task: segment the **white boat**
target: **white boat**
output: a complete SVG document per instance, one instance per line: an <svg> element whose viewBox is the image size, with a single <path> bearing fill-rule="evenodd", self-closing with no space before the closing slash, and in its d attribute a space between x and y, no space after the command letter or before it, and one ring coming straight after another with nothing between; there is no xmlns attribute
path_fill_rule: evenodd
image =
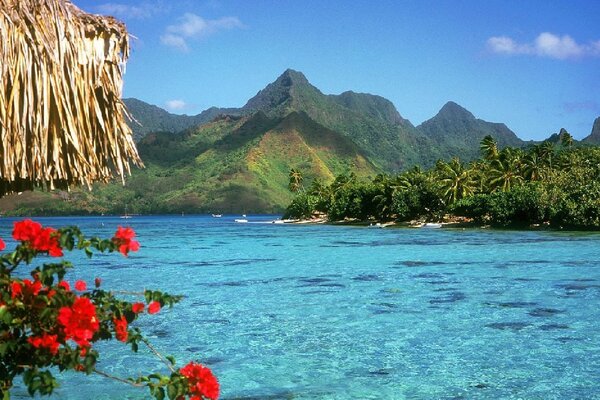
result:
<svg viewBox="0 0 600 400"><path fill-rule="evenodd" d="M215 218L221 218L222 216L222 214L212 214L212 217Z"/></svg>
<svg viewBox="0 0 600 400"><path fill-rule="evenodd" d="M237 223L248 223L248 220L244 218L239 218L241 219L235 219L234 221Z"/></svg>
<svg viewBox="0 0 600 400"><path fill-rule="evenodd" d="M367 227L372 228L385 228L383 227L385 226L380 223L376 223L374 224L372 223Z"/></svg>
<svg viewBox="0 0 600 400"><path fill-rule="evenodd" d="M132 218L132 216L128 214L128 209L126 204L124 214L119 217L123 219L128 219Z"/></svg>
<svg viewBox="0 0 600 400"><path fill-rule="evenodd" d="M422 226L422 228L435 229L443 227L441 223L426 223Z"/></svg>

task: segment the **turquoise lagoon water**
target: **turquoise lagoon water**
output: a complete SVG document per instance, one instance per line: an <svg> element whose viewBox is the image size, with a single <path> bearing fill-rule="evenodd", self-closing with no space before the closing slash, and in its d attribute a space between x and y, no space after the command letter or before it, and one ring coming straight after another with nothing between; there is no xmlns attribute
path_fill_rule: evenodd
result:
<svg viewBox="0 0 600 400"><path fill-rule="evenodd" d="M118 224L127 223L137 231L143 249L127 258L115 254L95 256L90 262L79 256L71 280L102 277L105 287L126 290L155 288L187 296L181 303L154 316L144 316L138 323L157 348L176 356L180 366L193 359L209 365L220 379L223 399L600 399L600 235L582 233L431 229L370 229L362 227L290 225L257 223L235 224L232 217L169 216L161 217L136 217L126 221L116 218L46 218L41 221L54 227L77 223L87 234L110 237ZM73 374L61 377L65 384L57 392L55 399L148 399L148 393L101 377ZM102 357L98 369L128 377L159 366L145 350L134 355L122 343L101 343ZM1 237L9 236L11 219L0 219ZM250 221L265 221L270 217L249 217ZM25 397L21 388L14 398Z"/></svg>

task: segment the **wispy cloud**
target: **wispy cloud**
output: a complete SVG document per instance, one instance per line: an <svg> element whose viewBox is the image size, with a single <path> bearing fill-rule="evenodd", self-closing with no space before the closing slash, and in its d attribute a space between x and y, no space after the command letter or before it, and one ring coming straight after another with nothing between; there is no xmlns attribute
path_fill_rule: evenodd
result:
<svg viewBox="0 0 600 400"><path fill-rule="evenodd" d="M171 25L166 28L166 32L161 37L161 42L165 45L170 46L183 51L189 51L188 39L199 39L224 30L228 30L245 27L237 17L225 17L212 20L208 20L192 13L187 13L179 19L177 24Z"/></svg>
<svg viewBox="0 0 600 400"><path fill-rule="evenodd" d="M106 3L100 4L95 7L96 11L102 14L115 16L115 17L123 19L145 19L151 17L162 11L164 7L161 2L150 3L149 1L138 5L131 5L119 3Z"/></svg>
<svg viewBox="0 0 600 400"><path fill-rule="evenodd" d="M563 60L570 59L576 59L586 57L596 57L600 56L600 40L584 44L577 43L571 36L567 35L560 36L548 32L544 32L537 36L533 42L529 43L520 43L507 36L500 36L492 37L487 40L487 46L490 51L494 53L508 55L532 55Z"/></svg>
<svg viewBox="0 0 600 400"><path fill-rule="evenodd" d="M165 103L166 106L168 110L173 111L180 111L186 109L188 105L185 101L177 99L173 99L175 100L170 100Z"/></svg>

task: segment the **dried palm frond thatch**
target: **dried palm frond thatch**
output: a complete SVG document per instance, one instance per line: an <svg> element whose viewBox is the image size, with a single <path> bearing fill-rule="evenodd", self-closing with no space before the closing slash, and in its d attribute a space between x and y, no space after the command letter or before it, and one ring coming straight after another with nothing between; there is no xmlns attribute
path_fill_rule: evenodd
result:
<svg viewBox="0 0 600 400"><path fill-rule="evenodd" d="M125 118L129 116L121 99L123 67L129 53L129 38L124 24L110 17L87 14L67 0L0 0L0 195L40 187L49 189L66 188L72 185L89 185L96 181L107 181L115 175L122 177L130 173L130 162L142 166Z"/></svg>

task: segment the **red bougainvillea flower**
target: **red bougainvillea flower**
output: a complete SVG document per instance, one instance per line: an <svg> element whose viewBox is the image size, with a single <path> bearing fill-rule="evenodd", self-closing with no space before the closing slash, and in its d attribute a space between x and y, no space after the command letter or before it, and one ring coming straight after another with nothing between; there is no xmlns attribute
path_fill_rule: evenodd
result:
<svg viewBox="0 0 600 400"><path fill-rule="evenodd" d="M137 303L132 304L132 312L135 312L133 313L138 314L144 311L145 306L144 303L139 302Z"/></svg>
<svg viewBox="0 0 600 400"><path fill-rule="evenodd" d="M60 236L57 230L49 227L43 228L41 224L28 219L18 222L14 222L13 237L16 240L26 242L35 250L42 252L48 252L49 256L58 257L64 256L59 243Z"/></svg>
<svg viewBox="0 0 600 400"><path fill-rule="evenodd" d="M115 318L113 319L115 330L116 337L119 341L126 342L128 337L127 322L127 321L124 316L121 316L121 318Z"/></svg>
<svg viewBox="0 0 600 400"><path fill-rule="evenodd" d="M151 314L155 314L159 312L161 308L160 302L154 301L148 305L148 313Z"/></svg>
<svg viewBox="0 0 600 400"><path fill-rule="evenodd" d="M0 251L4 250L6 246L5 242L0 238Z"/></svg>
<svg viewBox="0 0 600 400"><path fill-rule="evenodd" d="M58 354L58 349L60 344L57 340L57 335L50 335L45 333L41 336L33 336L28 338L28 341L33 347L38 348L42 347L47 349L54 355Z"/></svg>
<svg viewBox="0 0 600 400"><path fill-rule="evenodd" d="M138 251L140 247L139 242L133 240L135 233L133 229L129 227L122 228L124 227L119 226L112 240L119 248L119 250L124 256L128 255L129 251Z"/></svg>
<svg viewBox="0 0 600 400"><path fill-rule="evenodd" d="M48 227L41 229L38 236L33 240L32 245L35 250L40 251L47 251L51 257L60 257L64 255L61 248L59 242L60 235L57 230Z"/></svg>
<svg viewBox="0 0 600 400"><path fill-rule="evenodd" d="M60 325L62 325L66 340L73 339L80 347L89 347L89 341L99 329L99 322L96 315L96 310L94 304L87 298L78 296L71 307L60 307L59 314L57 319Z"/></svg>
<svg viewBox="0 0 600 400"><path fill-rule="evenodd" d="M64 289L65 291L70 292L71 290L69 283L66 281L61 281L58 283L58 287L60 287Z"/></svg>
<svg viewBox="0 0 600 400"><path fill-rule="evenodd" d="M35 296L37 296L42 288L42 284L39 280L35 280L33 283L30 279L26 279L24 280L23 281L24 287L24 291L26 295Z"/></svg>
<svg viewBox="0 0 600 400"><path fill-rule="evenodd" d="M190 392L192 394L191 398L216 400L219 396L219 385L218 381L210 369L200 364L191 362L180 369L181 375L187 378Z"/></svg>
<svg viewBox="0 0 600 400"><path fill-rule="evenodd" d="M87 289L87 285L85 281L81 280L77 280L79 281L76 281L74 286L77 291L84 291Z"/></svg>
<svg viewBox="0 0 600 400"><path fill-rule="evenodd" d="M26 279L21 283L14 281L11 284L11 298L14 299L17 297L21 297L26 298L30 297L37 296L42 288L42 284L39 280L33 281Z"/></svg>
<svg viewBox="0 0 600 400"><path fill-rule="evenodd" d="M15 281L13 281L10 286L11 286L11 298L14 299L17 297L22 295L22 286L19 282Z"/></svg>
<svg viewBox="0 0 600 400"><path fill-rule="evenodd" d="M33 241L40 233L42 229L42 225L40 223L32 221L31 219L27 219L22 221L15 221L13 225L14 225L13 234L13 238L18 241Z"/></svg>

